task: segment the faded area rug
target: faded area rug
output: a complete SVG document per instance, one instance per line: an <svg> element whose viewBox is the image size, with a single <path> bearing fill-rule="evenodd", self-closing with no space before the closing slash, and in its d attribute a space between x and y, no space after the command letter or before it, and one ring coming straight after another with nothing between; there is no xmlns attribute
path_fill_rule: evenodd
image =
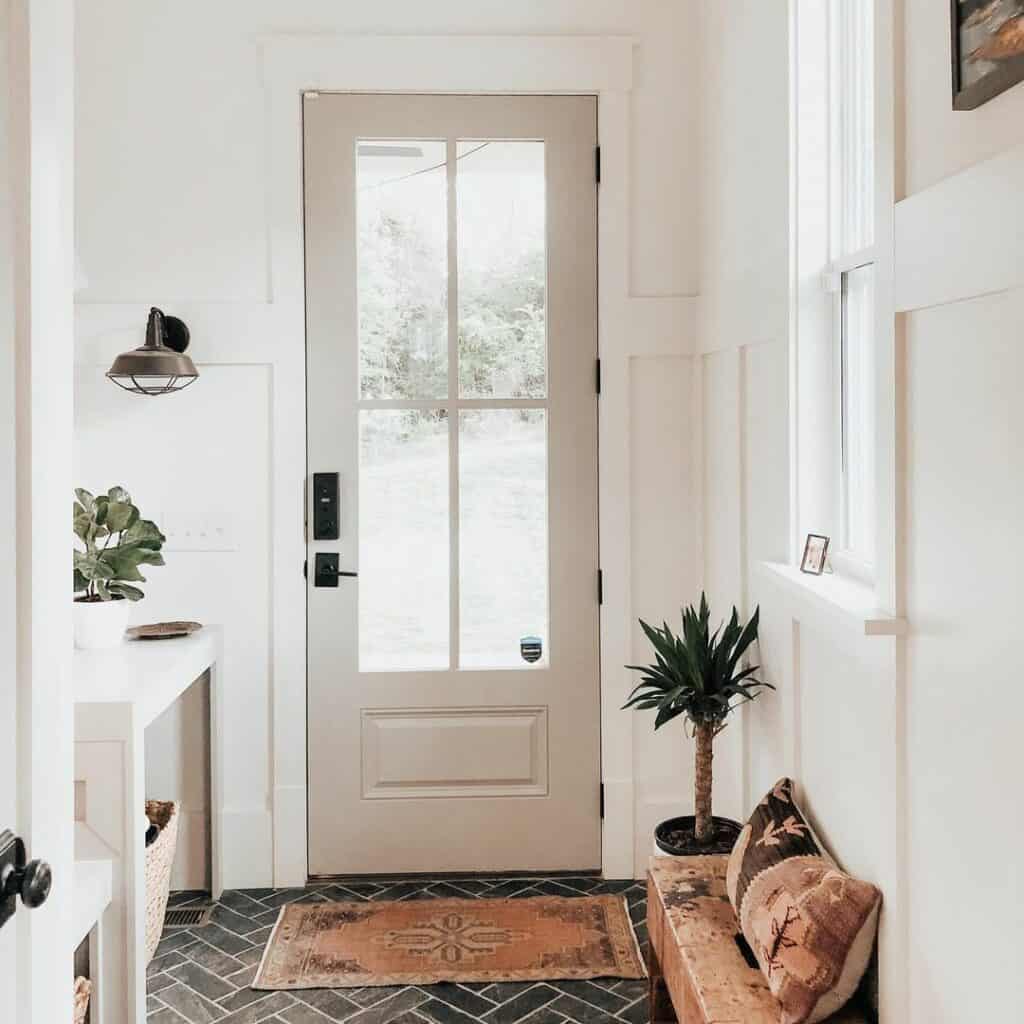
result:
<svg viewBox="0 0 1024 1024"><path fill-rule="evenodd" d="M576 898L547 897L499 900L445 899L384 902L291 904L283 907L251 987L262 990L275 990L433 984L443 982L508 982L616 977L635 979L647 976L623 896L606 895Z"/></svg>

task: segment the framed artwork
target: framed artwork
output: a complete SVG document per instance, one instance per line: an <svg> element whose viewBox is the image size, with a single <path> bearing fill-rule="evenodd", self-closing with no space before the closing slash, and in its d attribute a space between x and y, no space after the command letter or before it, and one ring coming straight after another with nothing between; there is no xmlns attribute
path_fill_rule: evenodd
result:
<svg viewBox="0 0 1024 1024"><path fill-rule="evenodd" d="M808 534L800 567L801 572L820 576L825 571L830 538L822 535Z"/></svg>
<svg viewBox="0 0 1024 1024"><path fill-rule="evenodd" d="M1024 80L1024 6L1017 0L951 0L953 108L957 110L972 110Z"/></svg>

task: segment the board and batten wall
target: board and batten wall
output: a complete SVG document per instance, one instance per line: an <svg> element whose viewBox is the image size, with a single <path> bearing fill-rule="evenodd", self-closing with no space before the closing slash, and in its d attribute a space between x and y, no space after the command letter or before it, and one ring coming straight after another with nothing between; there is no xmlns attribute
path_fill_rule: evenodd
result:
<svg viewBox="0 0 1024 1024"><path fill-rule="evenodd" d="M790 516L788 322L788 27L782 4L706 3L703 10L702 209L699 333L703 465L702 569L706 588L721 609L734 600L762 609L761 661L778 690L745 709L732 743L717 760L716 796L726 813L748 807L783 772L797 776L814 825L846 868L878 883L885 895L880 951L880 1007L882 1023L947 1024L1014 1017L1024 1003L1024 990L1014 956L1024 924L1020 851L1024 830L1012 793L1024 764L1020 743L1024 703L1014 659L1024 568L1024 462L1019 449L1024 430L1024 203L1024 85L969 113L950 110L948 5L907 0L898 6L896 274L897 308L897 488L905 546L898 559L897 597L909 623L907 637L869 636L758 570L759 562L786 559Z"/></svg>
<svg viewBox="0 0 1024 1024"><path fill-rule="evenodd" d="M146 511L173 532L165 567L148 573L147 599L132 610L136 621L185 616L225 625L225 883L233 887L271 884L274 845L291 841L273 833L271 723L274 693L272 627L274 443L283 426L275 420L275 391L280 383L278 315L270 293L267 105L260 40L277 34L626 35L635 39L631 115L629 259L632 357L623 430L629 431L631 578L627 581L633 616L670 617L696 586L696 467L690 415L694 378L697 207L695 2L570 0L514 5L396 0L370 5L301 0L286 10L268 0L159 5L101 0L82 7L77 18L77 253L87 281L77 300L76 475L95 489L122 482ZM187 320L202 378L185 393L148 401L120 393L101 374L115 353L140 343L150 303ZM188 759L201 732L202 693L155 727L147 779L155 796L184 796L186 831L176 885L202 884L206 812L202 783ZM689 810L692 770L684 741L650 736L650 720L635 720L632 790L638 864L645 864L654 820ZM628 692L626 672L606 684ZM634 661L645 654L638 629Z"/></svg>

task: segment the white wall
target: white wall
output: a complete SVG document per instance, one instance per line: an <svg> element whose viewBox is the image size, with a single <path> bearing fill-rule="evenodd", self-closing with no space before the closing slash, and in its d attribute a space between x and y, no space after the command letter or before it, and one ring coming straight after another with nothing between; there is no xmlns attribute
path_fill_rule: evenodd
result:
<svg viewBox="0 0 1024 1024"><path fill-rule="evenodd" d="M886 894L879 954L882 1021L939 1024L1014 1017L1024 998L1013 956L1024 920L1018 849L1023 837L1011 790L1020 771L1019 735L1024 707L1013 664L1013 619L1019 608L1024 546L1018 520L1024 489L1020 455L1021 325L1024 321L1024 229L1019 196L1024 170L1024 85L972 113L950 111L948 5L905 0L898 73L898 193L909 197L896 207L897 290L904 296L897 364L898 449L907 549L898 564L897 603L906 607L908 637L868 637L758 569L759 560L785 560L789 517L787 295L787 155L771 144L788 137L786 5L705 3L702 51L728 89L713 88L703 97L703 205L700 343L703 352L703 564L706 586L721 604L740 594L762 608L761 660L779 691L746 709L746 731L726 793L741 787L746 807L783 771L800 778L806 805L826 841L847 868L877 882ZM757 139L767 140L752 160L746 154ZM989 826L997 836L992 844L978 839ZM756 20L731 36L727 26Z"/></svg>
<svg viewBox="0 0 1024 1024"><path fill-rule="evenodd" d="M226 623L226 717L241 739L226 751L225 802L236 823L226 851L228 884L267 884L270 880L269 708L273 685L268 638L270 554L260 539L271 514L273 403L276 335L268 272L266 100L258 44L263 33L629 34L636 38L630 163L632 208L627 249L633 297L689 296L696 292L696 37L691 3L572 0L488 6L455 0L436 3L386 2L370 5L302 1L282 11L271 2L157 5L101 0L81 9L78 28L78 249L89 283L78 304L78 467L98 488L120 478L151 511L203 508L230 490L244 503L245 535L237 550L221 555L167 551L168 569L154 571L140 618L178 614ZM642 350L667 353L632 363L628 426L636 489L630 504L634 573L630 583L638 614L667 615L695 590L693 535L686 530L695 480L686 410L691 394L692 317L665 325L658 316L644 317L640 303L632 329ZM101 363L139 338L150 302L183 316L193 328L194 352L204 374L189 392L150 403L127 405L100 376ZM638 721L634 775L641 779L635 811L640 835L664 808L684 812L691 800L682 751ZM168 442L187 437L190 459L176 454L173 471L161 473L141 458L147 435ZM224 430L218 460L198 423L213 415ZM659 505L649 499L667 465L670 482ZM679 404L653 416L652 397Z"/></svg>

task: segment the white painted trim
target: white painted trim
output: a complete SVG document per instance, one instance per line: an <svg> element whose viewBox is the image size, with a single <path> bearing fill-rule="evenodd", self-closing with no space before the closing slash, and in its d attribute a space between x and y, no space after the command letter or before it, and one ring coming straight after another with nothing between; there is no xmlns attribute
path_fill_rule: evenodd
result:
<svg viewBox="0 0 1024 1024"><path fill-rule="evenodd" d="M1024 143L977 164L897 203L895 214L896 254L895 307L901 313L1009 290L1024 286L1024 214L1019 195L1020 182L1024 179Z"/></svg>
<svg viewBox="0 0 1024 1024"><path fill-rule="evenodd" d="M72 774L72 706L70 698L71 604L67 578L67 504L71 487L72 409L74 160L74 4L69 0L11 0L0 15L0 75L4 98L0 102L0 276L0 364L11 387L0 401L0 462L9 532L20 540L6 560L8 597L0 605L6 621L1 633L0 688L5 720L0 739L8 753L1 760L10 797L5 797L3 827L15 830L25 840L29 857L49 860L56 881L46 905L30 912L21 905L0 940L0 1013L24 1024L46 1024L68 1018L70 986L74 836Z"/></svg>
<svg viewBox="0 0 1024 1024"><path fill-rule="evenodd" d="M894 617L876 605L874 588L850 578L833 575L818 576L801 572L798 568L782 563L760 562L755 565L756 570L765 580L785 590L799 608L814 610L866 637L903 635L907 630L906 619Z"/></svg>
<svg viewBox="0 0 1024 1024"><path fill-rule="evenodd" d="M600 426L600 525L606 598L601 617L602 659L602 772L607 794L601 862L606 876L633 877L634 812L632 727L619 705L630 684L626 670L631 638L628 360L633 353L634 312L649 313L660 300L669 311L690 305L684 299L631 299L629 265L629 154L633 40L627 37L493 37L275 36L262 39L268 106L270 273L267 295L280 316L275 381L273 519L273 718L274 880L277 885L299 884L306 880L306 722L304 594L300 569L303 557L303 478L305 455L301 93L308 90L598 94L603 176L599 201L599 350L604 368ZM649 331L657 348L666 343L667 331Z"/></svg>

